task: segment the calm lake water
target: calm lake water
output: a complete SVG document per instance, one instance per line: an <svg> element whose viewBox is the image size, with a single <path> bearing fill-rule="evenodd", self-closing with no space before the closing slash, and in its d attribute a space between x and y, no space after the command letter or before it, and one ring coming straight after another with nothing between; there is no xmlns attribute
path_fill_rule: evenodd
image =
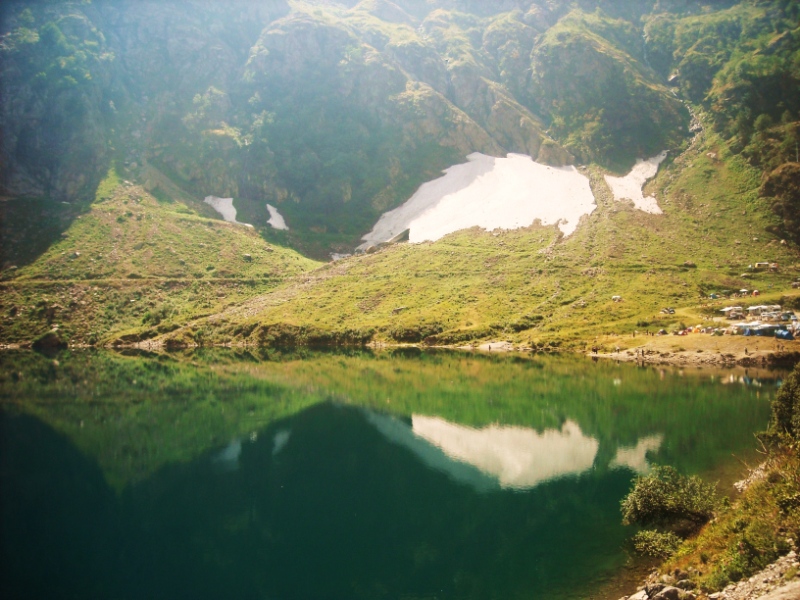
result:
<svg viewBox="0 0 800 600"><path fill-rule="evenodd" d="M515 599L586 598L630 562L625 543L634 530L621 526L619 504L635 477L656 463L673 465L683 472L716 477L753 452L755 431L765 428L780 375L740 371L681 371L562 358L539 358L420 352L284 354L211 351L179 354L64 353L53 358L26 352L0 354L0 545L1 598L203 599Z"/></svg>

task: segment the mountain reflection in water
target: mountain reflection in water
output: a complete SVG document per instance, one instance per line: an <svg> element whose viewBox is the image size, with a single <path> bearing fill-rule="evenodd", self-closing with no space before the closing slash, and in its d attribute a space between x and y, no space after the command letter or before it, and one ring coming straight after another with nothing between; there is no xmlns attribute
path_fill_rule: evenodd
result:
<svg viewBox="0 0 800 600"><path fill-rule="evenodd" d="M763 387L720 385L720 379L700 373L676 373L563 358L532 359L440 353L415 356L322 354L301 359L239 361L229 354L131 357L108 353L60 355L57 370L49 358L22 352L0 364L0 588L0 598L167 598L338 599L377 598L546 598L556 600L579 597L627 564L623 545L632 532L621 524L619 505L635 473L647 472L652 462L673 465L684 473L707 473L753 447L752 432L764 426L777 379L763 379Z"/></svg>

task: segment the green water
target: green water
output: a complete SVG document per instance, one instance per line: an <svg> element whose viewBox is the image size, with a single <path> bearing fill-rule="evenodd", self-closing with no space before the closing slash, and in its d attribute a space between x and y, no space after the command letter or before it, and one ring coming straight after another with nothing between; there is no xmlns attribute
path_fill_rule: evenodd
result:
<svg viewBox="0 0 800 600"><path fill-rule="evenodd" d="M570 358L530 358L443 353L259 353L214 351L177 354L66 353L49 357L27 352L0 354L0 545L0 598L168 598L351 599L581 598L587 596L630 561L625 543L633 531L620 525L619 503L636 475L655 463L672 464L685 473L718 474L754 449L753 432L765 427L780 375L740 371L710 372L646 368Z"/></svg>

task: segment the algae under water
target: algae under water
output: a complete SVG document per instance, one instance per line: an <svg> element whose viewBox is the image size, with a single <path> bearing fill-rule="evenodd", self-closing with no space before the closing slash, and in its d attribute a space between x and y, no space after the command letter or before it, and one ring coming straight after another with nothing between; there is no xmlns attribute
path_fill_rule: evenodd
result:
<svg viewBox="0 0 800 600"><path fill-rule="evenodd" d="M3 598L470 598L584 598L630 561L625 542L634 531L621 525L619 504L635 476L656 463L674 465L682 471L714 476L754 449L753 432L765 428L780 374L737 371L685 371L603 363L565 357L541 358L432 352L295 353L201 351L171 354L62 353L54 358L26 352L0 354L0 509L2 513L0 592Z"/></svg>

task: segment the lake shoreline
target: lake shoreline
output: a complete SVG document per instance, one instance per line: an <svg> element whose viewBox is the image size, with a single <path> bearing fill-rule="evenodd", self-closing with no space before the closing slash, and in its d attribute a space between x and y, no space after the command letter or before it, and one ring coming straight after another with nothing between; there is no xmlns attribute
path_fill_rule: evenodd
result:
<svg viewBox="0 0 800 600"><path fill-rule="evenodd" d="M659 365L683 367L701 367L791 368L800 361L800 342L796 340L788 341L764 337L728 336L711 336L700 333L683 336L630 336L608 335L571 344L570 347L542 349L525 344L516 344L510 341L499 340L467 345L436 345L374 341L351 346L380 350L409 348L489 353L551 354L579 354L594 360L602 359L617 362L631 362L643 365ZM145 340L123 343L118 342L104 345L70 344L63 343L39 347L46 350L103 348L114 350L136 349L149 351L187 349L206 347L235 348L263 347L257 344L234 342L211 344L176 344L161 340ZM0 344L0 351L37 348L35 343ZM319 347L292 343L291 347ZM325 348L352 347L336 344Z"/></svg>

